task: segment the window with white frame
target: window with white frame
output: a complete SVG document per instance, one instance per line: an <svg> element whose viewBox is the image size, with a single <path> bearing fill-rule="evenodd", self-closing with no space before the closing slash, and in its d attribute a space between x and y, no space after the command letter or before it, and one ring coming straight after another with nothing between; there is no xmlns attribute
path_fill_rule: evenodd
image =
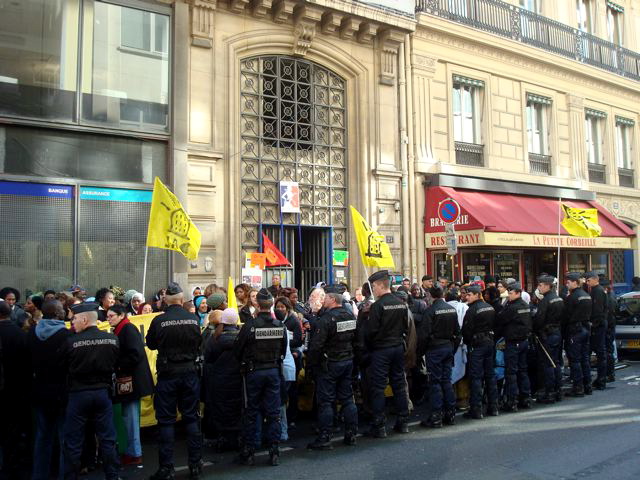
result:
<svg viewBox="0 0 640 480"><path fill-rule="evenodd" d="M633 130L635 122L631 119L617 116L616 119L616 163L618 168L625 169L633 169L632 154L632 150Z"/></svg>
<svg viewBox="0 0 640 480"><path fill-rule="evenodd" d="M602 143L604 119L606 118L606 113L591 109L586 109L585 114L585 134L587 159L590 164L596 164L600 165L604 164Z"/></svg>
<svg viewBox="0 0 640 480"><path fill-rule="evenodd" d="M624 8L621 6L609 1L606 2L607 8L607 32L609 41L617 45L622 45L623 41L623 18Z"/></svg>
<svg viewBox="0 0 640 480"><path fill-rule="evenodd" d="M541 13L541 8L540 10L542 0L520 0L520 6L525 9L534 13Z"/></svg>
<svg viewBox="0 0 640 480"><path fill-rule="evenodd" d="M169 27L168 17L144 11L131 8L121 9L121 46L158 54L168 54Z"/></svg>
<svg viewBox="0 0 640 480"><path fill-rule="evenodd" d="M481 104L484 82L477 80L457 75L453 76L453 89L452 98L453 107L454 141L472 144L482 144L480 129L482 112Z"/></svg>
<svg viewBox="0 0 640 480"><path fill-rule="evenodd" d="M532 94L528 94L527 98L526 114L527 124L528 148L529 153L540 155L548 155L548 136L549 132L548 127L548 120L549 110L552 102L550 98Z"/></svg>
<svg viewBox="0 0 640 480"><path fill-rule="evenodd" d="M577 4L577 19L578 29L583 32L592 33L591 8L591 0L576 0Z"/></svg>

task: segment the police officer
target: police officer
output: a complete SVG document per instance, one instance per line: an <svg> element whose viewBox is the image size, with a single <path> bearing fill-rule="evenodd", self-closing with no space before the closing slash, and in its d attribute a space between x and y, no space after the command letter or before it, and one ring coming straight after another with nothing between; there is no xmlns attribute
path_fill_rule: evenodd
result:
<svg viewBox="0 0 640 480"><path fill-rule="evenodd" d="M430 392L431 414L429 418L421 422L422 427L441 428L443 423L452 426L455 422L455 408L456 400L451 381L451 374L453 366L453 356L460 343L460 328L456 309L443 300L444 290L439 286L435 286L428 290L433 301L426 314L421 327L424 333L420 336L425 342L421 349L425 351L426 364L428 376L428 387Z"/></svg>
<svg viewBox="0 0 640 480"><path fill-rule="evenodd" d="M616 318L615 320L616 303L616 299L612 289L610 280L603 278L600 281L600 285L604 288L607 295L607 317L606 340L607 366L607 375L606 382L615 382L615 367L614 352L615 332Z"/></svg>
<svg viewBox="0 0 640 480"><path fill-rule="evenodd" d="M367 321L362 324L364 341L370 356L370 365L367 372L368 380L370 384L370 400L373 419L369 434L376 438L383 438L387 436L385 423L385 399L384 392L388 379L393 391L397 421L393 429L400 433L408 433L408 401L404 364L405 339L408 333L408 309L405 303L391 292L389 274L387 270L381 270L371 275L368 279L372 286L374 296L377 300L371 307Z"/></svg>
<svg viewBox="0 0 640 480"><path fill-rule="evenodd" d="M565 310L562 327L565 346L570 364L570 373L573 386L571 392L567 393L568 396L581 397L585 394L591 394L590 354L589 347L589 328L592 306L592 298L581 286L579 273L569 273L566 277L566 284L569 294L565 301Z"/></svg>
<svg viewBox="0 0 640 480"><path fill-rule="evenodd" d="M202 441L199 422L200 379L198 364L200 352L201 339L199 318L183 308L184 297L182 289L179 284L172 282L167 287L165 299L167 306L165 312L153 319L146 337L147 348L158 351L156 364L157 374L157 382L154 400L155 415L159 426L159 470L151 476L151 480L174 479L173 451L174 447L174 426L176 419L176 409L179 408L187 434L188 460L191 479L198 479L202 470Z"/></svg>
<svg viewBox="0 0 640 480"><path fill-rule="evenodd" d="M324 313L318 320L307 355L307 368L315 374L316 395L318 406L318 415L319 437L307 448L324 450L331 449L331 432L333 425L333 407L336 401L340 404L345 424L344 444L355 445L357 432L358 415L353 396L352 377L356 323L356 319L352 312L343 305L343 295L337 287L325 287Z"/></svg>
<svg viewBox="0 0 640 480"><path fill-rule="evenodd" d="M241 363L244 376L245 399L243 444L239 460L246 465L253 465L258 412L262 409L266 420L266 431L269 447L270 465L279 465L279 450L278 446L281 434L280 414L281 396L281 366L287 350L288 335L284 324L272 316L271 311L274 301L269 291L263 287L256 296L260 312L255 319L249 319L243 326L237 337L234 347L234 353Z"/></svg>
<svg viewBox="0 0 640 480"><path fill-rule="evenodd" d="M468 348L467 362L470 379L470 409L465 416L474 419L483 419L482 409L483 385L487 396L487 414L493 416L498 416L496 375L495 374L495 352L494 327L496 314L494 308L483 300L481 287L477 285L473 285L468 288L467 302L469 307L464 317L462 329L463 339Z"/></svg>
<svg viewBox="0 0 640 480"><path fill-rule="evenodd" d="M590 350L596 353L597 377L593 384L593 388L603 391L606 387L607 366L606 347L606 337L608 309L608 304L607 295L604 289L600 284L600 279L597 273L589 271L586 275L586 282L589 287L592 300L591 323Z"/></svg>
<svg viewBox="0 0 640 480"><path fill-rule="evenodd" d="M69 392L64 429L64 475L66 479L78 479L86 424L92 419L95 423L95 431L98 438L105 476L109 480L118 478L119 466L116 450L116 433L113 421L112 403L110 396L114 372L119 350L118 340L115 335L97 329L98 303L82 303L71 306L73 314L72 325L76 333L69 338L64 350L63 356L68 367L69 379Z"/></svg>
<svg viewBox="0 0 640 480"><path fill-rule="evenodd" d="M504 359L505 363L505 385L507 400L503 407L505 411L517 411L518 407L527 409L531 407L530 386L527 361L528 339L531 332L531 315L529 306L521 297L523 287L516 281L508 286L508 302L497 316L496 321L496 328L498 335L504 337L505 341Z"/></svg>
<svg viewBox="0 0 640 480"><path fill-rule="evenodd" d="M561 370L562 350L562 338L560 328L564 310L564 302L556 293L554 287L554 278L545 274L538 279L538 292L544 296L539 303L533 327L538 343L538 362L544 374L544 381L545 391L543 396L537 400L541 403L551 403L561 400L561 388L562 374Z"/></svg>

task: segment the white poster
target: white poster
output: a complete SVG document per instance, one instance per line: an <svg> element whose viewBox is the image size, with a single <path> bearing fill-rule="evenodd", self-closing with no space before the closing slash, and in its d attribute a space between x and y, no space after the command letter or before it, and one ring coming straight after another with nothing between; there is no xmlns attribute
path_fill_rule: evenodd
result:
<svg viewBox="0 0 640 480"><path fill-rule="evenodd" d="M300 190L298 182L280 181L280 207L282 213L300 213Z"/></svg>
<svg viewBox="0 0 640 480"><path fill-rule="evenodd" d="M253 288L258 289L262 288L262 270L258 268L242 268L241 275L242 273L242 282L249 285Z"/></svg>

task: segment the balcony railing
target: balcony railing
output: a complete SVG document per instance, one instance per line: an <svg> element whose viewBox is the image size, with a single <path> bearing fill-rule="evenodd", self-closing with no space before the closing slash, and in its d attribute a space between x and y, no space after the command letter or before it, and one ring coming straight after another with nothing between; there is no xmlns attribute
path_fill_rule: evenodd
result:
<svg viewBox="0 0 640 480"><path fill-rule="evenodd" d="M530 172L535 174L546 175L551 175L551 156L529 153Z"/></svg>
<svg viewBox="0 0 640 480"><path fill-rule="evenodd" d="M634 179L634 170L632 169L618 168L619 186L633 188L635 184Z"/></svg>
<svg viewBox="0 0 640 480"><path fill-rule="evenodd" d="M511 5L499 0L417 0L416 12L423 12L486 31L546 50L571 59L597 67L634 80L640 80L640 54L634 52L585 32L524 9Z"/></svg>
<svg viewBox="0 0 640 480"><path fill-rule="evenodd" d="M592 163L588 163L588 173L589 181L595 183L602 183L602 184L606 183L606 166L604 165Z"/></svg>
<svg viewBox="0 0 640 480"><path fill-rule="evenodd" d="M475 166L480 167L484 166L484 161L483 157L484 145L466 143L462 142L455 142L456 162L458 165Z"/></svg>

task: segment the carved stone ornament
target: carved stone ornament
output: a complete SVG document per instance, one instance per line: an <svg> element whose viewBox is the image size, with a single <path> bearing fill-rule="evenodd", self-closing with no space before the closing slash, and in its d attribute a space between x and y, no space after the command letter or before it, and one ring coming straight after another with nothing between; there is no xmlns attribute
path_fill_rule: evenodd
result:
<svg viewBox="0 0 640 480"><path fill-rule="evenodd" d="M301 22L296 25L294 33L294 40L293 51L295 55L305 56L308 51L316 34L316 26L313 24L305 22Z"/></svg>
<svg viewBox="0 0 640 480"><path fill-rule="evenodd" d="M217 0L192 0L191 7L191 25L192 45L205 48L212 48L213 44L214 28L214 16L217 5Z"/></svg>
<svg viewBox="0 0 640 480"><path fill-rule="evenodd" d="M378 45L378 50L380 65L380 75L379 80L381 84L386 85L393 86L396 78L399 46L404 40L405 35L401 32L393 30L386 30L378 35L379 44Z"/></svg>

